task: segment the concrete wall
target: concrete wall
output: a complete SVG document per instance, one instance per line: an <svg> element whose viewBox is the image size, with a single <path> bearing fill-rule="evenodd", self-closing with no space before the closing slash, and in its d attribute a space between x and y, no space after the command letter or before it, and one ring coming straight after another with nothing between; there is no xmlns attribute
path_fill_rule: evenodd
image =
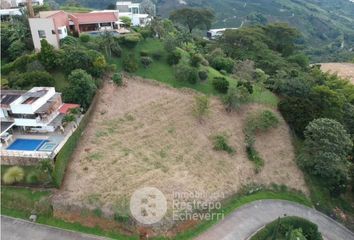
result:
<svg viewBox="0 0 354 240"><path fill-rule="evenodd" d="M39 51L41 47L40 43L41 37L40 39L38 31L42 30L44 31L46 36L45 38L49 44L53 45L55 48L59 48L59 44L57 36L55 33L53 35L52 31L56 32L55 31L55 27L54 22L52 18L30 18L29 21L33 43L34 43L34 47L36 51Z"/></svg>

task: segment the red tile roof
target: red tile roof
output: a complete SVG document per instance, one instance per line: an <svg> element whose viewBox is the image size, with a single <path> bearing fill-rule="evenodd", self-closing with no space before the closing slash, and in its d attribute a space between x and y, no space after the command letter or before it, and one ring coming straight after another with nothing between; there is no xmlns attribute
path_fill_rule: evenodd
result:
<svg viewBox="0 0 354 240"><path fill-rule="evenodd" d="M72 17L76 18L76 19L78 22L78 24L85 24L96 23L113 22L118 21L118 18L115 13L111 12L96 12L94 13L79 13L71 14Z"/></svg>
<svg viewBox="0 0 354 240"><path fill-rule="evenodd" d="M59 112L63 114L67 114L68 113L70 109L78 108L81 106L78 104L69 104L65 103L59 108Z"/></svg>

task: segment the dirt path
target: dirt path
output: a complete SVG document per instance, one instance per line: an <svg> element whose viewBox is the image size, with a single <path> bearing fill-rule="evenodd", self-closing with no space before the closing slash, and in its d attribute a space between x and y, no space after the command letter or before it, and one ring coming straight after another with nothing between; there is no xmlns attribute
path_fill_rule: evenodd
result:
<svg viewBox="0 0 354 240"><path fill-rule="evenodd" d="M322 71L326 72L335 73L339 75L339 76L350 80L354 85L354 63L320 63Z"/></svg>
<svg viewBox="0 0 354 240"><path fill-rule="evenodd" d="M308 220L318 225L319 229L325 240L354 240L354 234L337 222L312 208L286 201L276 200L261 200L253 202L238 209L223 220L195 239L198 240L213 240L217 239L222 240L245 240L262 227L267 224L275 220L279 217L288 216L297 216Z"/></svg>

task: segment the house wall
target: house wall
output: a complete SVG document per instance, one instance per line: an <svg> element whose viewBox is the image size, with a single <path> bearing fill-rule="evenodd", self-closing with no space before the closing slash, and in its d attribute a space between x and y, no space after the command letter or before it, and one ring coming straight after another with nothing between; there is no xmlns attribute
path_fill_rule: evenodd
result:
<svg viewBox="0 0 354 240"><path fill-rule="evenodd" d="M52 31L56 32L54 22L52 18L29 18L29 22L31 31L32 38L34 45L35 51L39 51L41 47L40 42L41 39L38 31L44 31L45 33L45 38L49 44L53 45L55 48L59 48L59 43L57 35L52 33Z"/></svg>

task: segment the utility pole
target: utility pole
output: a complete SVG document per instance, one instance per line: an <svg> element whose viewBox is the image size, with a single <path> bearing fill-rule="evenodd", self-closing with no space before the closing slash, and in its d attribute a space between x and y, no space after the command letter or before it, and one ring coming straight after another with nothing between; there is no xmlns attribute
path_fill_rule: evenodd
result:
<svg viewBox="0 0 354 240"><path fill-rule="evenodd" d="M27 0L27 8L29 17L32 18L34 17L34 12L32 4L32 0Z"/></svg>

